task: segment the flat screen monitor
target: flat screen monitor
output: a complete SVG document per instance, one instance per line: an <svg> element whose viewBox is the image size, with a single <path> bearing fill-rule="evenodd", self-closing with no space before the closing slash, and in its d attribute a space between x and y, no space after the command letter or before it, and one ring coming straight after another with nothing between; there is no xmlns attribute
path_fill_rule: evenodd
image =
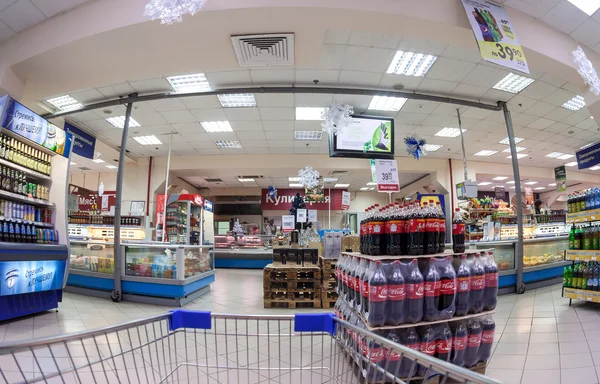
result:
<svg viewBox="0 0 600 384"><path fill-rule="evenodd" d="M330 152L330 157L368 158L371 159L394 159L394 122L393 118L386 117L366 116L358 116L354 115L352 124L339 131L337 135L330 134L329 140Z"/></svg>

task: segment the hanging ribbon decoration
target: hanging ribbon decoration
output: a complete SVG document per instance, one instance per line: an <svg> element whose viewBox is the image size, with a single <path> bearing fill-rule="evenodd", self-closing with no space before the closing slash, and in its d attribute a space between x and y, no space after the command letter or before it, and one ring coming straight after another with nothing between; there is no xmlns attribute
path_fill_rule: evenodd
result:
<svg viewBox="0 0 600 384"><path fill-rule="evenodd" d="M273 199L274 198L277 196L277 189L273 186L269 186L268 189L268 196Z"/></svg>
<svg viewBox="0 0 600 384"><path fill-rule="evenodd" d="M424 146L428 143L423 139L415 135L410 135L404 138L404 142L406 146L407 153L412 156L418 161L422 156L426 154L424 150Z"/></svg>

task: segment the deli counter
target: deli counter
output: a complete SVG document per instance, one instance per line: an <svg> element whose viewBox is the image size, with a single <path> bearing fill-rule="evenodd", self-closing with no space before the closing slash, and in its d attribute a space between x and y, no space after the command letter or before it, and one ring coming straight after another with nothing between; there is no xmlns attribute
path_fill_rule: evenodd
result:
<svg viewBox="0 0 600 384"><path fill-rule="evenodd" d="M272 262L273 252L273 236L263 235L240 235L228 234L226 235L215 235L215 266L219 268L239 268L262 269Z"/></svg>

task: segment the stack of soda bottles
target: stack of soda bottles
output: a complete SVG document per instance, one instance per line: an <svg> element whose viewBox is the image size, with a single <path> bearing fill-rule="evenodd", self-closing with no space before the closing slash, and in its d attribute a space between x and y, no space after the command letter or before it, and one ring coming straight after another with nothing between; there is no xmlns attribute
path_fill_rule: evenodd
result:
<svg viewBox="0 0 600 384"><path fill-rule="evenodd" d="M421 206L418 202L402 205L396 203L380 208L378 203L365 210L365 217L360 224L360 253L368 255L414 255L435 254L443 252L445 248L446 225L445 217L440 204L429 200L428 204ZM464 222L462 228L462 243L464 252ZM457 238L457 243L460 244L460 238Z"/></svg>
<svg viewBox="0 0 600 384"><path fill-rule="evenodd" d="M583 262L572 265L565 266L564 270L563 281L564 287L593 291L600 291L599 283L600 273L600 265L596 262Z"/></svg>
<svg viewBox="0 0 600 384"><path fill-rule="evenodd" d="M591 188L589 189L583 190L569 195L567 200L568 208L568 213L573 213L600 208L600 188Z"/></svg>
<svg viewBox="0 0 600 384"><path fill-rule="evenodd" d="M569 238L569 250L600 250L600 226L596 225L589 224L585 226L577 226L577 227L573 224L570 231Z"/></svg>

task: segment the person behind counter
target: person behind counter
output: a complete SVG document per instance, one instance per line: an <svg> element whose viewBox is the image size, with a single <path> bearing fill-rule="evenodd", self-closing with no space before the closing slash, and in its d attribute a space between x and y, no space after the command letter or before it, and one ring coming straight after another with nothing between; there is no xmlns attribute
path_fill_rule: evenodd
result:
<svg viewBox="0 0 600 384"><path fill-rule="evenodd" d="M535 214L537 215L541 214L541 208L543 203L542 202L540 199L537 199L534 204Z"/></svg>

